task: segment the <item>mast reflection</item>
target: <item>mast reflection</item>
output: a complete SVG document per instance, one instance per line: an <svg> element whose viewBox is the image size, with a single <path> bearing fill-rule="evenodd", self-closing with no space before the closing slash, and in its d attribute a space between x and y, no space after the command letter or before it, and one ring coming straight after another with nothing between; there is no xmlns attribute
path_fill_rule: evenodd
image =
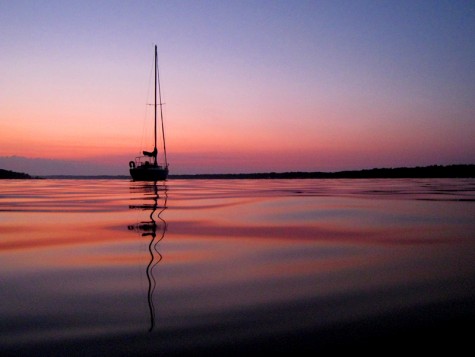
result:
<svg viewBox="0 0 475 357"><path fill-rule="evenodd" d="M158 243L164 238L167 227L167 222L160 216L167 207L167 187L164 182L142 182L131 187L131 190L136 191L143 192L145 196L140 199L152 200L152 203L146 203L138 205L130 205L128 209L150 210L149 220L140 222L136 224L127 226L129 230L141 233L141 237L151 237L148 247L150 255L150 260L146 268L146 272L148 283L148 302L150 313L150 324L149 333L153 330L155 323L155 312L153 300L153 296L156 285L153 269L161 261L162 257L157 248Z"/></svg>

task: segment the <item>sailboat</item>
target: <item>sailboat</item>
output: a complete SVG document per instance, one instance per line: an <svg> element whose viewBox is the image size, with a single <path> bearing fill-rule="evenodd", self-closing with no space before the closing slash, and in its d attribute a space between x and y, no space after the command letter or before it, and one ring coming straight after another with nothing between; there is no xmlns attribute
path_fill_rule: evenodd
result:
<svg viewBox="0 0 475 357"><path fill-rule="evenodd" d="M166 153L165 137L163 120L163 116L161 94L159 77L157 53L157 47L155 44L155 76L154 80L155 84L154 105L154 151L143 151L143 156L137 156L134 160L129 162L129 170L133 180L136 181L163 181L167 179L169 170L168 169L168 163ZM163 139L163 148L164 164L158 164L157 157L158 152L157 145L157 107L160 107L161 130ZM157 91L159 101L157 102Z"/></svg>

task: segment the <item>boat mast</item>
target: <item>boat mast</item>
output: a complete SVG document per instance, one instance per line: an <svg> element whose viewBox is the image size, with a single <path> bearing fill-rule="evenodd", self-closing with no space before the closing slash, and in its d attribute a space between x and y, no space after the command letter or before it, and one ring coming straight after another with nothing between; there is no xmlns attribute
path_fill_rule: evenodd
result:
<svg viewBox="0 0 475 357"><path fill-rule="evenodd" d="M158 165L157 164L157 72L158 68L157 55L157 45L155 45L155 78L154 80L155 84L154 105L154 166Z"/></svg>
<svg viewBox="0 0 475 357"><path fill-rule="evenodd" d="M158 83L159 102L160 108L161 124L162 130L163 144L165 167L168 167L167 157L166 152L165 137L164 130L163 113L162 108L163 102L162 104L161 94L160 83L158 66L157 57L157 47L155 44L155 50L156 56L155 54L156 62L156 73L157 79L156 83ZM155 147L156 145L156 128L155 130ZM156 118L155 120L155 127L156 125Z"/></svg>

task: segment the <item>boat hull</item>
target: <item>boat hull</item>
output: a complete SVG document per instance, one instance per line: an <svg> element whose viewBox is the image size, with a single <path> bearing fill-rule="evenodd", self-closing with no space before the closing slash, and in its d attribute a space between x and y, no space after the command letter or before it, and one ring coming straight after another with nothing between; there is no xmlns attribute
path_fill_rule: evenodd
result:
<svg viewBox="0 0 475 357"><path fill-rule="evenodd" d="M130 173L134 181L163 181L167 179L168 175L168 168L160 167L137 167L135 168L130 168Z"/></svg>

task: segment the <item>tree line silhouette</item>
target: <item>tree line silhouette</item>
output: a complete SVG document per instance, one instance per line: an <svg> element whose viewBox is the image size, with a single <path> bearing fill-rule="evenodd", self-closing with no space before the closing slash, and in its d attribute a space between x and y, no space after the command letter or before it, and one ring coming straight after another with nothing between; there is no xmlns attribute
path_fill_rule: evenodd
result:
<svg viewBox="0 0 475 357"><path fill-rule="evenodd" d="M181 174L169 175L169 179L347 179L370 178L475 178L475 165L470 164L468 165L449 165L445 166L439 165L420 167L377 168L360 170L353 170L333 172L303 172L299 171L291 172L244 173L234 174ZM41 177L33 177L28 174L24 173L0 169L0 179L37 179ZM86 176L89 178L128 178L128 176ZM55 176L55 178L80 178L84 176Z"/></svg>

